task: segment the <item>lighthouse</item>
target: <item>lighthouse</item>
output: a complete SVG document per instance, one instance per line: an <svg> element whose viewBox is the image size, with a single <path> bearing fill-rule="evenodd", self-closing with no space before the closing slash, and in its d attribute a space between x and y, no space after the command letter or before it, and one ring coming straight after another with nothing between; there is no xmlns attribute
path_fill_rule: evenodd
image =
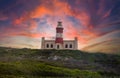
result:
<svg viewBox="0 0 120 78"><path fill-rule="evenodd" d="M56 47L54 48L58 49L62 49L63 47L63 29L62 22L59 21L57 26L56 29L56 37L55 41Z"/></svg>
<svg viewBox="0 0 120 78"><path fill-rule="evenodd" d="M42 39L41 44L41 49L54 49L59 50L66 49L73 50L77 50L78 46L78 40L76 36L74 39L73 41L73 39L67 40L63 39L63 29L64 29L62 25L62 23L60 20L57 24L56 29L56 35L54 40L46 40L45 37L40 38ZM69 30L68 29L68 31L69 31Z"/></svg>

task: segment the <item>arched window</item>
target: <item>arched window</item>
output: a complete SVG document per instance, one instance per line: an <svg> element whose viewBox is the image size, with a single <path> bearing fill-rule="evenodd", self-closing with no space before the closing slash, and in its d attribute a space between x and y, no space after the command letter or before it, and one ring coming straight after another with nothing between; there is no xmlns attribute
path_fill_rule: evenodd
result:
<svg viewBox="0 0 120 78"><path fill-rule="evenodd" d="M53 44L51 44L51 48L53 48Z"/></svg>
<svg viewBox="0 0 120 78"><path fill-rule="evenodd" d="M49 44L47 44L46 47L49 48Z"/></svg>
<svg viewBox="0 0 120 78"><path fill-rule="evenodd" d="M68 48L68 45L66 43L65 48Z"/></svg>
<svg viewBox="0 0 120 78"><path fill-rule="evenodd" d="M69 48L72 48L72 44L70 44Z"/></svg>

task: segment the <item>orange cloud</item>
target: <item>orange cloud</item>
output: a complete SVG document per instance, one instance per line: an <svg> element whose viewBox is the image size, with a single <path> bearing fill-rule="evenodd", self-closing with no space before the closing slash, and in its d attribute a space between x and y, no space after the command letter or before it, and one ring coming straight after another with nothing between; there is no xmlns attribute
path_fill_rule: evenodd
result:
<svg viewBox="0 0 120 78"><path fill-rule="evenodd" d="M79 42L84 44L85 43L87 42L86 39L79 34L78 30L73 27L74 26L69 25L68 27L67 25L67 29L69 29L64 35L66 36L64 37L71 39L75 37L78 37Z"/></svg>
<svg viewBox="0 0 120 78"><path fill-rule="evenodd" d="M70 25L71 23L69 22L68 21L66 17L66 15L71 16L79 20L83 26L90 27L88 28L93 29L91 25L90 24L90 18L86 11L84 10L82 10L74 8L74 11L71 7L70 4L66 3L68 2L63 2L59 0L55 0L51 1L47 0L45 1L43 0L41 5L35 8L35 9L28 13L27 11L23 16L18 19L17 19L13 22L16 24L20 24L25 21L33 18L41 18L43 16L48 15L53 18L47 18L45 19L49 25L50 23L48 22L51 22L55 25L51 25L55 28L56 24L55 22L57 21L52 19L54 19L54 17L59 17L62 18L65 23L68 23L65 25L69 25L71 26L65 26L67 27L71 30L68 30L68 33L67 31L65 37L69 38L78 37L79 41L84 42L82 43L86 43L87 39L80 35L78 30L73 27L74 25L74 24ZM25 33L23 33L19 35L22 35L35 38L37 37L41 37L41 35L36 33L29 33L31 34ZM31 22L31 26L30 24L29 29L30 31L36 29L37 27L36 22L32 21L29 22ZM95 34L89 31L85 30L84 32L83 30L83 34L93 37L95 37ZM42 36L44 36L48 37L50 35L42 34ZM58 21L59 18L57 20Z"/></svg>
<svg viewBox="0 0 120 78"><path fill-rule="evenodd" d="M63 2L58 0L52 0L54 1L45 0L47 1L42 1L42 4L41 5L37 7L33 10L29 12L25 12L20 18L16 19L13 23L15 24L19 24L23 22L32 18L39 18L43 16L48 15L55 17L57 16L61 16L61 18L64 14L71 15L72 10L71 12L70 7L67 2ZM50 3L52 4L49 4Z"/></svg>
<svg viewBox="0 0 120 78"><path fill-rule="evenodd" d="M47 14L52 14L52 12L50 11L51 10L43 6L40 6L38 7L32 12L31 12L30 16L32 17L30 18L37 18Z"/></svg>
<svg viewBox="0 0 120 78"><path fill-rule="evenodd" d="M29 12L25 12L20 18L16 18L13 22L14 25L20 24L24 22L25 21L30 19Z"/></svg>
<svg viewBox="0 0 120 78"><path fill-rule="evenodd" d="M89 36L88 40L89 39L92 38L96 38L97 37L97 33L92 32L89 30L83 30L80 32L87 36Z"/></svg>
<svg viewBox="0 0 120 78"><path fill-rule="evenodd" d="M29 30L33 30L37 29L37 22L36 22L32 20L30 21Z"/></svg>
<svg viewBox="0 0 120 78"><path fill-rule="evenodd" d="M90 17L84 12L79 15L75 17L78 17L79 21L80 19L81 21L84 26L88 26L88 25L90 21Z"/></svg>
<svg viewBox="0 0 120 78"><path fill-rule="evenodd" d="M38 38L42 36L44 34L36 33L26 33L25 32L16 34L15 35L25 36L26 37ZM14 35L14 34L13 34L13 35Z"/></svg>
<svg viewBox="0 0 120 78"><path fill-rule="evenodd" d="M0 32L0 37L2 38L9 37L18 36L22 36L34 38L39 38L45 36L49 37L51 34L42 32L43 33L37 32L32 32L25 30L20 29L15 27L16 28L6 28L6 31L4 32ZM28 27L29 31L30 29L34 30L32 29L37 28L33 26L33 28L31 25L29 29ZM0 40L1 40L1 39L0 38Z"/></svg>
<svg viewBox="0 0 120 78"><path fill-rule="evenodd" d="M24 32L19 32L17 33L13 32L5 35L8 36L22 36L34 38L39 38L45 36L49 36L49 34L43 33L36 33Z"/></svg>

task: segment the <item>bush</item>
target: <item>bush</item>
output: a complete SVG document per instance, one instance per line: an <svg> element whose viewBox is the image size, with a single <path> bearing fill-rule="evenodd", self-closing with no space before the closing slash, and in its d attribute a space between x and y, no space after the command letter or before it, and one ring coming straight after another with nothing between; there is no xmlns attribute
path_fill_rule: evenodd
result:
<svg viewBox="0 0 120 78"><path fill-rule="evenodd" d="M98 73L89 71L81 71L77 69L73 69L73 70L71 69L60 67L51 66L47 64L38 62L29 61L25 62L27 61L21 61L23 62L18 62L4 63L0 63L0 73L3 77L4 78L4 76L7 77L5 76L10 76L10 78L12 77L14 78L14 76L19 78L21 76L25 76L22 78L29 76L35 76L42 77L40 76L47 77L45 76L52 77L76 77L91 78L95 78L95 77L99 78L100 76Z"/></svg>

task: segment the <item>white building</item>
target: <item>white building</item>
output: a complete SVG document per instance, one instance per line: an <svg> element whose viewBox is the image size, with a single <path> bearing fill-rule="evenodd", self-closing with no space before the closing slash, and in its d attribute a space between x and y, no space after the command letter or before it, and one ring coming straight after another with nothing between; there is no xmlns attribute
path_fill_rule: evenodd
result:
<svg viewBox="0 0 120 78"><path fill-rule="evenodd" d="M58 22L58 24L56 28L56 39L54 40L46 40L44 39L46 38L42 37L41 49L64 49L77 50L78 48L78 40L76 36L74 40L64 40L63 37L63 29L62 22Z"/></svg>

